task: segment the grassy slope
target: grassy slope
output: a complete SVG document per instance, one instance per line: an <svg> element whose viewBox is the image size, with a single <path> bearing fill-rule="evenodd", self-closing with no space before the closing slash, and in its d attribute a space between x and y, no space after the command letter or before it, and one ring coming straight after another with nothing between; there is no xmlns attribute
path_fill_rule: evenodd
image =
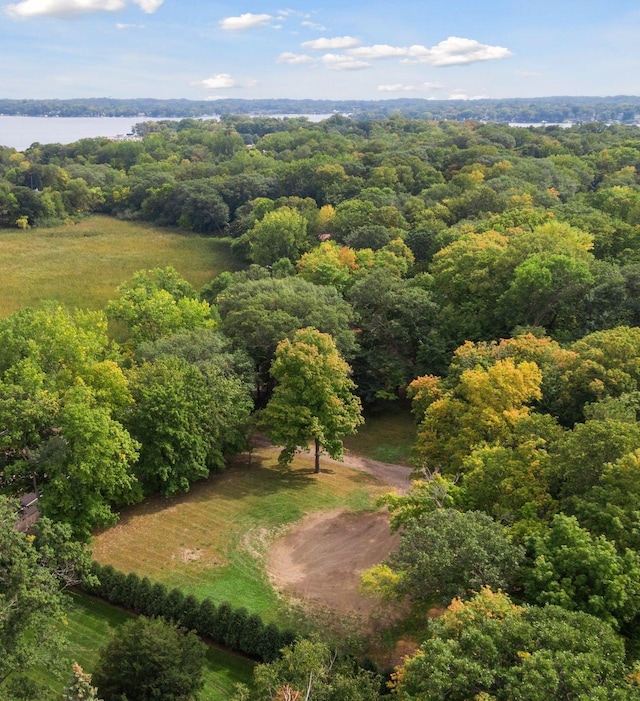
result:
<svg viewBox="0 0 640 701"><path fill-rule="evenodd" d="M219 240L156 227L140 222L126 222L104 216L94 216L78 223L47 229L34 229L26 231L5 230L0 232L0 275L2 294L0 298L0 316L5 316L18 309L34 305L45 299L55 299L70 307L98 309L116 295L116 287L137 270L170 265L198 289L221 271L237 268L237 264L231 256L228 244Z"/></svg>
<svg viewBox="0 0 640 701"><path fill-rule="evenodd" d="M72 594L73 604L68 620L68 627L67 631L70 642L68 653L70 661L77 662L87 672L91 673L97 663L99 650L107 643L111 633L129 618L129 614L98 600L83 595ZM224 701L229 698L235 684L239 682L250 683L253 665L251 661L209 645L204 673L205 686L202 697L208 701ZM52 689L61 692L65 682L59 680L44 672L39 677ZM69 666L69 678L71 673Z"/></svg>
<svg viewBox="0 0 640 701"><path fill-rule="evenodd" d="M339 508L359 510L373 507L376 497L385 491L372 477L339 465L326 465L320 475L313 475L311 458L298 458L290 469L279 469L276 464L276 450L261 450L254 454L249 465L246 456L240 456L224 473L194 485L190 493L167 500L153 498L124 512L119 525L97 536L93 547L95 559L127 572L134 571L201 597L208 596L217 602L227 601L236 606L243 606L267 619L282 622L287 616L286 606L274 592L265 573L263 556L269 541L278 530L308 513Z"/></svg>

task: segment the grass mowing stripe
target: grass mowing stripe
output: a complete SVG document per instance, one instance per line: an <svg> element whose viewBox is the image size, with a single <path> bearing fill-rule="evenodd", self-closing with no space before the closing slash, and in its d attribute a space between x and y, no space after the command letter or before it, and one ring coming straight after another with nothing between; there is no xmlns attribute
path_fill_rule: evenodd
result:
<svg viewBox="0 0 640 701"><path fill-rule="evenodd" d="M132 616L128 613L97 599L78 593L70 594L72 604L65 630L70 642L68 650L69 664L69 679L71 675L71 662L76 662L82 666L85 672L92 673L98 661L99 650L106 645L112 632ZM226 701L230 696L236 683L250 684L252 675L253 664L250 660L213 646L207 646L207 656L204 671L205 687L200 698L207 701ZM46 684L57 693L61 693L66 682L56 679L48 670L41 670L35 677Z"/></svg>
<svg viewBox="0 0 640 701"><path fill-rule="evenodd" d="M319 475L313 475L313 459L303 456L297 457L290 469L282 469L277 464L277 450L261 449L253 454L249 465L246 455L234 460L225 472L193 485L190 493L165 500L158 496L125 510L118 525L97 535L94 542L94 557L103 564L110 564L125 572L134 572L200 597L209 597L218 604L224 601L262 615L267 621L288 624L289 607L274 592L265 570L265 555L270 541L286 527L309 513L336 509L363 510L373 508L376 497L387 490L372 477L342 465L326 464Z"/></svg>

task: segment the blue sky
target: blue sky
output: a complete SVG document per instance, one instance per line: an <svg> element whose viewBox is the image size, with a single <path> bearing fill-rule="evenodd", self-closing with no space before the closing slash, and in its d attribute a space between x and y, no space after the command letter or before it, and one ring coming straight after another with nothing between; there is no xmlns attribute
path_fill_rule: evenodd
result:
<svg viewBox="0 0 640 701"><path fill-rule="evenodd" d="M454 98L640 94L640 1L636 0L483 0L348 0L264 2L221 2L197 0L0 0L0 98L144 97L204 99L227 97L247 98L386 99L399 97Z"/></svg>

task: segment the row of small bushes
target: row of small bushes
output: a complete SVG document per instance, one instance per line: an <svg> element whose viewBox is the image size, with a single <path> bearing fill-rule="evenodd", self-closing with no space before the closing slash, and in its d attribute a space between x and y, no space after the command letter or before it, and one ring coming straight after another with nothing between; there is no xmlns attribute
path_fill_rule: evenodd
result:
<svg viewBox="0 0 640 701"><path fill-rule="evenodd" d="M279 656L281 649L294 641L295 636L293 632L281 629L273 623L265 624L259 615L249 614L245 608L233 608L228 602L216 606L209 598L199 601L194 595L186 595L179 589L168 590L164 584L151 582L147 577L140 578L136 573L126 574L116 570L110 565L103 566L94 561L92 565L94 580L83 587L86 592L114 604L147 616L160 616L228 648L265 662L271 662Z"/></svg>

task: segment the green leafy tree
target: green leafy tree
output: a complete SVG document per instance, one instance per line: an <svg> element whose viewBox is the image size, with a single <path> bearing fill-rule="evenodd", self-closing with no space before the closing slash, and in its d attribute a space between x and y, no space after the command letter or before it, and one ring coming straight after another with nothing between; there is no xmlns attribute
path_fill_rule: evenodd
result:
<svg viewBox="0 0 640 701"><path fill-rule="evenodd" d="M271 438L279 445L284 446L279 459L280 464L289 464L298 448L307 448L310 439L315 442L315 472L320 472L320 454L324 451L335 459L341 459L343 449L342 436L354 433L362 421L360 400L353 394L355 386L349 377L350 368L340 355L332 336L307 327L296 332L291 340L285 339L278 346L271 372L277 383L274 393L262 415L261 420Z"/></svg>
<svg viewBox="0 0 640 701"><path fill-rule="evenodd" d="M208 303L197 299L197 294L193 287L179 276L176 270L170 267L136 272L130 281L124 283L118 288L119 298L108 303L106 309L107 317L125 324L131 342L135 345L145 341L154 341L182 330L213 327L215 323L212 309Z"/></svg>
<svg viewBox="0 0 640 701"><path fill-rule="evenodd" d="M481 512L463 512L450 508L437 508L412 518L405 519L400 529L400 541L398 550L392 553L388 562L391 571L397 575L395 582L395 593L421 605L446 604L456 596L466 598L483 587L504 588L511 582L517 566L525 552L510 541L503 527Z"/></svg>
<svg viewBox="0 0 640 701"><path fill-rule="evenodd" d="M135 469L146 493L161 492L165 497L180 491L187 491L191 482L208 475L206 421L208 398L202 377L197 369L181 359L170 357L132 368L129 374L134 406L128 417L128 426L131 432L140 442L140 456Z"/></svg>
<svg viewBox="0 0 640 701"><path fill-rule="evenodd" d="M70 522L76 535L87 537L94 526L111 524L116 519L111 506L129 502L135 493L135 478L130 467L137 457L137 444L116 418L130 405L131 398L124 375L117 363L119 355L106 335L107 321L101 313L69 313L55 305L36 310L24 310L0 321L0 414L4 427L0 440L0 459L3 464L6 482L13 490L18 485L30 486L34 475L45 488L41 503L44 513L55 520Z"/></svg>
<svg viewBox="0 0 640 701"><path fill-rule="evenodd" d="M640 448L640 425L633 420L629 421L605 418L604 420L592 420L576 424L573 430L564 432L561 437L549 450L552 460L547 472L551 493L562 500L582 495L598 484L607 465Z"/></svg>
<svg viewBox="0 0 640 701"><path fill-rule="evenodd" d="M615 543L620 552L628 548L640 552L640 476L640 450L636 450L605 466L597 484L580 496L565 501L563 506L565 511L576 516L582 526L594 534L604 535L607 539Z"/></svg>
<svg viewBox="0 0 640 701"><path fill-rule="evenodd" d="M40 700L45 694L29 680L29 673L39 667L47 667L55 673L61 664L64 639L62 631L65 614L65 603L58 580L41 562L32 539L14 529L17 516L15 505L4 497L0 497L0 700L11 701L17 698Z"/></svg>
<svg viewBox="0 0 640 701"><path fill-rule="evenodd" d="M529 546L532 552L533 564L525 571L525 594L530 603L559 605L569 610L582 611L593 615L616 627L633 620L640 610L640 557L633 551L628 550L621 554L616 551L615 545L602 536L595 536L579 526L577 519L558 513L544 533L533 536Z"/></svg>
<svg viewBox="0 0 640 701"><path fill-rule="evenodd" d="M223 470L225 456L245 448L252 402L248 384L232 372L226 372L215 365L213 361L190 363L179 357L168 355L132 368L129 373L134 406L128 415L127 424L131 432L140 443L140 457L135 470L147 493L159 491L166 496L188 489L191 482L207 476L211 470Z"/></svg>
<svg viewBox="0 0 640 701"><path fill-rule="evenodd" d="M188 633L157 618L152 619L141 617L128 621L116 631L111 641L100 652L100 658L92 679L104 701L120 701L125 698L141 701L185 701L197 698L203 686L202 674L205 657L205 646L193 632Z"/></svg>
<svg viewBox="0 0 640 701"><path fill-rule="evenodd" d="M138 444L120 423L114 420L107 408L99 405L94 395L84 386L78 384L66 393L65 400L57 418L62 441L58 443L55 439L42 458L42 465L46 475L46 487L41 501L45 513L53 519L70 523L78 537L88 539L93 528L112 524L118 519L111 506L129 502L135 493L136 480L131 468L138 456Z"/></svg>
<svg viewBox="0 0 640 701"><path fill-rule="evenodd" d="M275 211L269 212L239 239L240 243L248 244L250 260L262 266L272 265L281 258L287 258L294 264L302 254L310 248L310 243L307 233L307 219L295 209L288 207L281 207Z"/></svg>
<svg viewBox="0 0 640 701"><path fill-rule="evenodd" d="M569 329L575 317L575 309L593 281L592 275L587 262L564 255L540 253L530 256L514 270L513 278L508 288L498 300L498 305L502 307L507 324L516 325L542 326L549 329Z"/></svg>
<svg viewBox="0 0 640 701"><path fill-rule="evenodd" d="M468 602L454 600L442 616L429 622L429 635L416 654L406 659L395 675L394 695L402 701L467 701L471 699L505 701L536 701L586 699L597 701L631 701L638 698L639 685L627 675L623 642L607 624L585 613L567 611L557 606L535 607L514 605L505 594L485 589Z"/></svg>
<svg viewBox="0 0 640 701"><path fill-rule="evenodd" d="M258 398L262 400L264 388L269 395L270 384L269 369L278 343L286 338L291 338L298 329L310 326L332 335L340 352L346 357L351 357L355 348L354 332L349 328L353 313L351 307L333 287L316 285L299 277L281 279L272 278L240 281L225 288L218 296L217 300L222 320L221 331L231 339L237 347L245 350L252 359L257 373Z"/></svg>
<svg viewBox="0 0 640 701"><path fill-rule="evenodd" d="M373 270L355 283L349 292L348 298L353 306L357 318L359 348L353 362L354 372L360 395L365 402L372 402L376 399L397 397L412 379L431 368L426 363L435 362L439 338L435 326L438 310L430 292L410 281L401 280L385 267Z"/></svg>

